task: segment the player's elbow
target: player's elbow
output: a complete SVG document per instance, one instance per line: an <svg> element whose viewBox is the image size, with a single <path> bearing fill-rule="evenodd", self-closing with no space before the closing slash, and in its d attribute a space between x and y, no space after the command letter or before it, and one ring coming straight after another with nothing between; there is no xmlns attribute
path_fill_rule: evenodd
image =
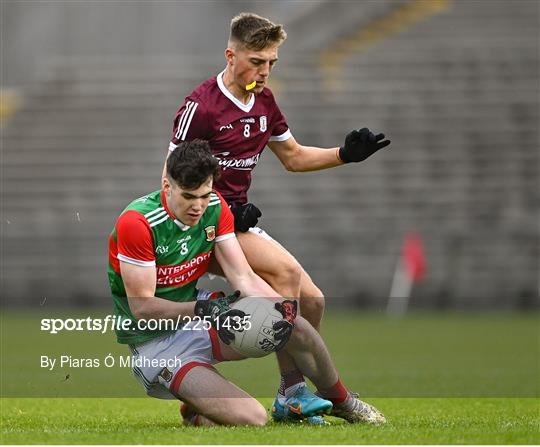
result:
<svg viewBox="0 0 540 447"><path fill-rule="evenodd" d="M302 167L297 157L291 157L283 161L283 164L285 168L288 172L302 172Z"/></svg>
<svg viewBox="0 0 540 447"><path fill-rule="evenodd" d="M135 308L130 306L130 309L132 314L135 318L137 320L146 320L149 318L149 314L142 309L140 308Z"/></svg>
<svg viewBox="0 0 540 447"><path fill-rule="evenodd" d="M297 145L297 148L289 152L285 157L281 158L281 161L286 170L290 172L303 172L303 153L301 147Z"/></svg>
<svg viewBox="0 0 540 447"><path fill-rule="evenodd" d="M138 309L131 309L131 313L132 313L136 320L147 320L150 318L150 314L147 312L142 311L144 310Z"/></svg>
<svg viewBox="0 0 540 447"><path fill-rule="evenodd" d="M297 170L295 164L290 161L285 161L284 160L283 165L288 172L297 172Z"/></svg>
<svg viewBox="0 0 540 447"><path fill-rule="evenodd" d="M133 298L129 297L128 300L130 310L133 316L138 320L145 320L149 319L153 317L153 307L150 299L146 298Z"/></svg>

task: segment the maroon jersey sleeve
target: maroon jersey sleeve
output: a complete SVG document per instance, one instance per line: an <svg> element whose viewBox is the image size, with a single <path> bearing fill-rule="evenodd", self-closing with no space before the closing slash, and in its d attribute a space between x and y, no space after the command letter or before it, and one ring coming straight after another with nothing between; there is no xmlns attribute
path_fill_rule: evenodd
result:
<svg viewBox="0 0 540 447"><path fill-rule="evenodd" d="M155 256L153 246L153 237L148 222L142 214L133 210L128 210L120 216L116 224L116 232L118 252L118 260L145 267L155 265Z"/></svg>
<svg viewBox="0 0 540 447"><path fill-rule="evenodd" d="M271 107L273 113L272 126L271 136L269 141L284 141L288 139L292 136L288 125L285 117L282 113L277 104L272 93L271 102L272 100Z"/></svg>
<svg viewBox="0 0 540 447"><path fill-rule="evenodd" d="M199 98L187 97L184 103L175 116L173 127L173 133L169 147L170 151L174 150L182 141L190 141L197 138L206 139L210 139L210 133L208 123L208 116L205 105L201 102Z"/></svg>
<svg viewBox="0 0 540 447"><path fill-rule="evenodd" d="M216 192L221 202L221 209L216 237L216 242L222 241L231 237L235 237L234 228L234 217L227 204L223 198L220 194Z"/></svg>

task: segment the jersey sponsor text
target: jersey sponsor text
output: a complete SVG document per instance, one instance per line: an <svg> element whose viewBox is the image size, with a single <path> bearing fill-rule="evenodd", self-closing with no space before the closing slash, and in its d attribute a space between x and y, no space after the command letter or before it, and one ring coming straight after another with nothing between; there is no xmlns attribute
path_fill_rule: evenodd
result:
<svg viewBox="0 0 540 447"><path fill-rule="evenodd" d="M220 155L225 156L230 154L229 152L226 152L213 155L218 159L219 166L224 170L228 169L245 170L252 170L257 164L260 158L260 153L250 157L246 158L242 158L238 159L234 158L226 159L228 158L220 158Z"/></svg>
<svg viewBox="0 0 540 447"><path fill-rule="evenodd" d="M176 265L160 265L156 267L157 273L157 287L170 287L181 286L201 276L206 270L211 256L211 252L204 252L186 262Z"/></svg>

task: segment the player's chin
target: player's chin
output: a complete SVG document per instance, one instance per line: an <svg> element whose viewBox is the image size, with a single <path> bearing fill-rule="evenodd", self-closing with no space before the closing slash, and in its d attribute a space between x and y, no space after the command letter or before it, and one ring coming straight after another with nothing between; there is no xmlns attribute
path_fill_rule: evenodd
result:
<svg viewBox="0 0 540 447"><path fill-rule="evenodd" d="M202 214L196 215L188 214L185 220L186 220L185 224L189 226L193 226L199 223L200 219L201 221Z"/></svg>

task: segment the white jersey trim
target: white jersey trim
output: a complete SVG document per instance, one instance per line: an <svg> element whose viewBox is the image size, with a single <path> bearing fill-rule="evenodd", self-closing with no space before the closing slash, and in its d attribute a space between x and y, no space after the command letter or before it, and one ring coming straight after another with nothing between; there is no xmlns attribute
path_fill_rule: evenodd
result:
<svg viewBox="0 0 540 447"><path fill-rule="evenodd" d="M157 214L146 219L149 224L151 224L156 221L164 217L167 213L164 209Z"/></svg>
<svg viewBox="0 0 540 447"><path fill-rule="evenodd" d="M117 256L117 260L124 262L143 267L152 267L156 265L155 260L153 261L143 261L128 257L119 253Z"/></svg>
<svg viewBox="0 0 540 447"><path fill-rule="evenodd" d="M198 103L191 101L187 101L186 106L183 112L179 121L177 132L175 134L175 138L183 141L186 137L189 127L195 112L198 106Z"/></svg>
<svg viewBox="0 0 540 447"><path fill-rule="evenodd" d="M251 92L251 97L248 103L244 104L233 95L226 87L223 82L223 75L225 70L217 75L217 83L219 88L225 96L239 108L246 113L251 111L254 105L255 101L255 95Z"/></svg>
<svg viewBox="0 0 540 447"><path fill-rule="evenodd" d="M285 141L292 137L292 134L289 128L287 131L280 135L275 136L271 136L269 139L269 141Z"/></svg>
<svg viewBox="0 0 540 447"><path fill-rule="evenodd" d="M159 213L149 218L147 218L147 221L150 225L151 226L156 222L166 216L168 216L166 211L164 210Z"/></svg>
<svg viewBox="0 0 540 447"><path fill-rule="evenodd" d="M221 242L225 240L226 240L237 237L236 236L235 233L230 233L226 234L216 237L215 242Z"/></svg>
<svg viewBox="0 0 540 447"><path fill-rule="evenodd" d="M220 197L216 195L218 194L212 193L210 197L209 206L212 206L217 205L221 203Z"/></svg>
<svg viewBox="0 0 540 447"><path fill-rule="evenodd" d="M164 210L164 207L159 207L149 212L145 214L144 213L144 217L148 219L151 216L156 213L160 212Z"/></svg>
<svg viewBox="0 0 540 447"><path fill-rule="evenodd" d="M175 150L178 146L178 145L172 142L170 142L169 145L169 151L171 152Z"/></svg>
<svg viewBox="0 0 540 447"><path fill-rule="evenodd" d="M169 217L166 211L164 214L161 214L158 216L159 220L153 220L151 223L150 221L150 226L151 228L164 222L165 222Z"/></svg>
<svg viewBox="0 0 540 447"><path fill-rule="evenodd" d="M174 222L183 232L188 231L191 227L187 225L184 224L184 223L177 219L175 219Z"/></svg>

